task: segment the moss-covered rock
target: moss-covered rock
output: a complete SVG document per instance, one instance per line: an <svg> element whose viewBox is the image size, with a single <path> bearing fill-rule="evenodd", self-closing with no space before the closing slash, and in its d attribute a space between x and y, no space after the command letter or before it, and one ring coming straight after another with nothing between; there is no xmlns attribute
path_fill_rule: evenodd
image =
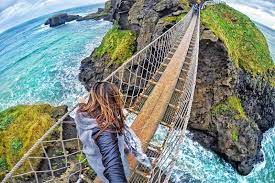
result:
<svg viewBox="0 0 275 183"><path fill-rule="evenodd" d="M219 5L209 6L201 12L201 20L204 25L208 28L212 30L223 42L226 47L230 57L236 66L254 75L259 74L263 74L274 67L265 37L256 26L249 18L238 11L230 7L225 4L217 4Z"/></svg>
<svg viewBox="0 0 275 183"><path fill-rule="evenodd" d="M212 111L212 119L215 123L217 139L218 145L215 151L219 153L227 159L233 166L237 168L238 172L243 175L247 175L253 168L253 164L257 161L257 155L259 158L261 154L259 151L260 143L262 134L257 125L251 118L247 117L247 114L246 114L239 98L235 96L229 96L226 101L220 103L213 106Z"/></svg>
<svg viewBox="0 0 275 183"><path fill-rule="evenodd" d="M96 48L93 54L93 57L97 58L101 57L106 56L110 59L108 60L107 58L106 63L107 65L112 64L116 64L120 65L124 62L130 57L132 56L135 50L136 42L135 43L136 39L135 33L129 30L121 30L117 27L114 27L106 33L101 44L98 48Z"/></svg>
<svg viewBox="0 0 275 183"><path fill-rule="evenodd" d="M39 105L21 105L14 107L8 109L0 112L0 178L2 178L21 158L40 137L50 128L61 115L65 114L67 109L65 106L61 107L53 107L44 103ZM22 170L26 168L28 167L22 167Z"/></svg>
<svg viewBox="0 0 275 183"><path fill-rule="evenodd" d="M183 9L187 11L190 9L190 4L188 0L179 0L180 6L182 6Z"/></svg>
<svg viewBox="0 0 275 183"><path fill-rule="evenodd" d="M239 119L245 119L247 118L243 108L241 102L239 98L235 96L230 96L225 102L218 104L214 105L212 109L212 113L216 115L223 114L228 114L232 115L234 119L238 120Z"/></svg>
<svg viewBox="0 0 275 183"><path fill-rule="evenodd" d="M162 18L161 20L165 21L163 22L172 23L176 23L183 19L183 17L187 14L185 13L181 13L180 15L174 16L167 16Z"/></svg>
<svg viewBox="0 0 275 183"><path fill-rule="evenodd" d="M270 86L267 81L263 80L262 73L258 73L254 76L248 71L237 67L230 56L223 42L215 36L209 27L202 26L202 34L200 42L200 49L198 66L197 81L191 115L188 128L191 132L195 134L193 138L205 147L212 150L222 156L227 161L235 167L240 174L245 175L249 174L253 168L255 164L263 160L262 152L260 151L261 147L262 133L268 129L274 126L275 116L274 110L275 106L274 95L275 89Z"/></svg>

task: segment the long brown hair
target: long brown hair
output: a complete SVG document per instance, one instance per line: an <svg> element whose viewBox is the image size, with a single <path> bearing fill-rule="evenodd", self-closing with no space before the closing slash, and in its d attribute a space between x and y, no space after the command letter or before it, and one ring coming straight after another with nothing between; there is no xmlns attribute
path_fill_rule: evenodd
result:
<svg viewBox="0 0 275 183"><path fill-rule="evenodd" d="M108 129L114 130L117 132L121 133L123 128L124 128L124 123L125 117L123 113L123 103L122 96L117 87L117 86L111 83L107 82L96 82L92 87L90 93L89 99L87 103L81 103L79 106L79 111L82 112L86 112L90 117L95 118L98 125L101 130L102 131Z"/></svg>

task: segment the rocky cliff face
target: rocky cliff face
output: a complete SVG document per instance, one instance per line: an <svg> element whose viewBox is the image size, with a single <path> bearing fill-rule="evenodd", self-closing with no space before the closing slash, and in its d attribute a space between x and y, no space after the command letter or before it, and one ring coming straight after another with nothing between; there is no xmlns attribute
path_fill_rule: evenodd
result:
<svg viewBox="0 0 275 183"><path fill-rule="evenodd" d="M275 90L263 76L253 76L245 70L235 66L223 42L206 27L202 26L200 45L199 60L197 82L190 122L188 127L193 135L193 140L197 141L206 148L215 152L220 155L234 167L240 174L245 175L251 172L255 164L263 159L261 151L261 145L262 135L265 131L274 126L275 116ZM137 50L142 49L156 37L164 32L176 23L177 19L184 15L187 9L188 5L192 1L162 0L158 1L154 0L111 0L112 8L111 13L113 21L117 22L120 28L124 30L130 29L136 33ZM111 65L107 67L103 64L108 58L106 55L95 59L93 55L83 60L80 69L80 80L88 89L91 84L98 79L102 79L119 66L117 65Z"/></svg>
<svg viewBox="0 0 275 183"><path fill-rule="evenodd" d="M184 15L188 6L187 2L183 3L177 0L162 0L158 1L154 0L111 0L111 8L110 12L111 20L117 24L121 30L130 30L134 32L136 36L136 51L137 51L143 48L159 35L163 33L175 23L175 21L169 22L164 20L165 17L176 17ZM95 49L92 54L88 57L82 60L80 70L79 79L88 91L93 83L97 80L101 80L119 66L121 64L110 64L106 66L105 62L109 62L110 58L109 54L105 54L101 57L95 58Z"/></svg>
<svg viewBox="0 0 275 183"><path fill-rule="evenodd" d="M69 15L65 13L63 14L59 14L49 18L45 23L45 25L49 25L50 27L54 27L65 24L66 22L75 21L73 20L77 20L82 17L78 15Z"/></svg>
<svg viewBox="0 0 275 183"><path fill-rule="evenodd" d="M137 33L137 51L143 48L152 41L153 38L155 38L166 30L165 28L168 27L169 29L169 23L165 23L162 18L170 16L173 16L173 13L177 12L179 16L179 14L185 13L185 6L188 6L188 3L184 4L177 0L158 0L160 1L152 0L129 0L131 1L125 0L118 1L116 0L112 0L113 10L113 19L117 21L121 29L131 29Z"/></svg>
<svg viewBox="0 0 275 183"><path fill-rule="evenodd" d="M275 99L275 89L270 86L267 82L260 78L256 79L242 70L236 69L229 57L226 49L221 41L209 30L203 30L200 43L200 47L198 71L196 89L192 108L191 117L188 128L193 132L193 139L199 142L205 147L210 149L218 153L234 166L240 174L247 175L252 169L254 164L262 160L262 154L260 150L261 146L262 134L268 129L274 126L275 116L274 117ZM234 105L233 108L239 105L240 109L229 109L230 105Z"/></svg>

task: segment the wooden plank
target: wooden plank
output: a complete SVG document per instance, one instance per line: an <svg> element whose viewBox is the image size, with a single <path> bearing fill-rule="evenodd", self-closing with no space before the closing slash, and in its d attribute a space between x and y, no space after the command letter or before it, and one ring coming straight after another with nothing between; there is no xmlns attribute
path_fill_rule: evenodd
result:
<svg viewBox="0 0 275 183"><path fill-rule="evenodd" d="M165 113L167 107L171 98L179 77L186 56L188 51L189 45L191 41L196 22L197 17L194 16L188 28L172 58L163 74L150 95L143 106L139 114L133 123L131 127L135 132L140 139L143 145L144 150L146 150L148 144L155 133L159 124ZM129 157L129 163L131 168L134 169L137 164L133 157Z"/></svg>

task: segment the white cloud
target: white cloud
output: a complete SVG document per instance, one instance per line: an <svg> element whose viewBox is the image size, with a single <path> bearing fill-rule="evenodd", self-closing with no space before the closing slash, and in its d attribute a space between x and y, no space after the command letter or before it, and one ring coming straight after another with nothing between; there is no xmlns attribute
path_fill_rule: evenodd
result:
<svg viewBox="0 0 275 183"><path fill-rule="evenodd" d="M40 16L58 11L65 9L84 5L93 4L101 2L103 2L106 0L51 0L0 0L0 33L6 30L24 22Z"/></svg>

